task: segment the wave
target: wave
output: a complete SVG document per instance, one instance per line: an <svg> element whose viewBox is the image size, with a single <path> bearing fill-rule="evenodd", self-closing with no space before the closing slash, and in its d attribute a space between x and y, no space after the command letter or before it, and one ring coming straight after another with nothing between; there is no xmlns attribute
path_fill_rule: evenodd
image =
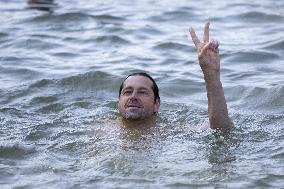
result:
<svg viewBox="0 0 284 189"><path fill-rule="evenodd" d="M157 44L151 48L154 48L152 49L165 50L163 49L172 50L176 50L180 51L181 50L187 52L193 51L192 50L192 48L187 45L176 42L162 42L158 44Z"/></svg>
<svg viewBox="0 0 284 189"><path fill-rule="evenodd" d="M264 22L282 22L284 21L284 17L280 15L276 14L271 14L264 12L255 11L251 11L246 13L242 13L236 16L244 21L255 22L259 22L263 23Z"/></svg>
<svg viewBox="0 0 284 189"><path fill-rule="evenodd" d="M72 76L65 78L63 78L57 82L59 85L64 86L81 87L85 84L87 85L85 86L101 87L105 87L112 82L117 83L115 77L116 79L116 77L112 75L105 72L97 71L93 71L95 72L88 72L83 74L75 75L77 76Z"/></svg>
<svg viewBox="0 0 284 189"><path fill-rule="evenodd" d="M128 40L119 36L115 35L103 35L105 36L101 36L94 38L96 39L90 40L93 41L100 43L105 43L113 45L116 44L130 44L132 43Z"/></svg>
<svg viewBox="0 0 284 189"><path fill-rule="evenodd" d="M35 17L27 20L26 22L33 23L46 24L50 24L54 25L59 24L78 23L78 24L86 22L90 22L95 21L101 23L119 23L126 20L125 19L125 18L110 15L106 14L98 15L93 15L85 13L79 12L68 12L70 13L54 14L48 14Z"/></svg>
<svg viewBox="0 0 284 189"><path fill-rule="evenodd" d="M49 86L47 85L55 85L59 87L62 86L81 87L85 84L87 84L91 86L102 86L108 83L103 83L101 82L111 81L115 80L115 76L107 73L106 72L96 71L91 71L89 72L72 76L64 77L60 79L42 79L33 83L29 86L30 89L37 88L44 88Z"/></svg>
<svg viewBox="0 0 284 189"><path fill-rule="evenodd" d="M9 75L9 77L16 78L20 78L26 80L37 78L41 73L38 71L31 69L26 68L6 67L6 66L4 67L0 66L0 73L3 75Z"/></svg>
<svg viewBox="0 0 284 189"><path fill-rule="evenodd" d="M177 22L181 21L182 22L186 21L187 22L189 18L197 17L196 16L193 12L191 8L185 7L182 8L178 10L168 11L163 12L159 15L151 16L147 18L148 20L156 22Z"/></svg>
<svg viewBox="0 0 284 189"><path fill-rule="evenodd" d="M261 48L268 50L277 50L282 51L284 48L284 39L280 39L272 42L268 42L268 44L266 44Z"/></svg>
<svg viewBox="0 0 284 189"><path fill-rule="evenodd" d="M252 50L250 51L241 51L230 54L230 56L227 56L226 61L233 62L237 62L243 64L250 62L254 63L257 62L258 64L261 63L265 64L270 61L279 59L280 58L279 55L273 52L270 52L257 50L252 51ZM226 56L225 54L224 56Z"/></svg>
<svg viewBox="0 0 284 189"><path fill-rule="evenodd" d="M47 14L31 18L32 19L27 20L28 22L41 23L57 23L68 22L72 22L85 21L92 18L92 16L84 13L75 12L73 13L52 14Z"/></svg>
<svg viewBox="0 0 284 189"><path fill-rule="evenodd" d="M1 104L5 107L10 107L16 104L19 108L19 110L26 109L24 110L35 111L46 114L59 112L67 108L78 107L85 108L90 105L99 104L105 102L113 99L118 96L118 90L121 80L116 76L107 73L105 72L96 71L92 72L89 72L72 76L65 77L57 79L42 79L28 85L18 86L14 88L10 88L5 91L1 91Z"/></svg>
<svg viewBox="0 0 284 189"><path fill-rule="evenodd" d="M269 23L274 22L278 23L279 22L283 22L284 18L282 15L278 14L273 14L265 12L259 11L248 11L246 12L240 13L233 15L229 16L228 15L226 19L233 20L238 20L242 22L257 23Z"/></svg>
<svg viewBox="0 0 284 189"><path fill-rule="evenodd" d="M271 112L278 114L282 114L284 113L283 109L284 101L284 86L280 85L276 85L278 86L266 87L267 88L262 87L248 86L247 87L237 86L229 88L226 89L226 96L228 96L228 100L229 100L228 104L232 104L232 108L233 107L238 109L238 111L261 112L266 113Z"/></svg>
<svg viewBox="0 0 284 189"><path fill-rule="evenodd" d="M99 21L103 23L120 23L126 20L124 17L115 16L107 14L103 14L99 15L93 15L92 17Z"/></svg>
<svg viewBox="0 0 284 189"><path fill-rule="evenodd" d="M10 35L8 33L0 32L0 39L2 38L6 38Z"/></svg>
<svg viewBox="0 0 284 189"><path fill-rule="evenodd" d="M32 154L36 152L34 148L28 148L21 145L15 144L16 145L6 146L1 145L0 148L0 157L2 158L17 159L21 159L26 156Z"/></svg>

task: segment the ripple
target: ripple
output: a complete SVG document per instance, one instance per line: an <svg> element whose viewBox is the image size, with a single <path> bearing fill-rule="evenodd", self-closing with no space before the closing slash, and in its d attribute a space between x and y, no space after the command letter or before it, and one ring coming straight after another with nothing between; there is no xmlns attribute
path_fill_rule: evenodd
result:
<svg viewBox="0 0 284 189"><path fill-rule="evenodd" d="M270 173L262 174L260 178L256 178L254 182L256 188L281 188L282 186L282 182L284 178L283 174L282 173L281 175L280 170L279 171L280 174L274 173Z"/></svg>
<svg viewBox="0 0 284 189"><path fill-rule="evenodd" d="M52 136L52 131L50 129L53 125L49 123L45 123L41 124L38 124L35 126L26 134L25 139L25 140L32 141L39 141L41 139L48 138L51 134Z"/></svg>
<svg viewBox="0 0 284 189"><path fill-rule="evenodd" d="M40 74L41 76L40 72L30 69L26 68L9 67L1 67L0 65L0 73L4 75L4 74L14 78L20 78L25 80L28 79L32 79L37 78Z"/></svg>
<svg viewBox="0 0 284 189"><path fill-rule="evenodd" d="M76 12L71 13L55 14L50 14L38 16L31 19L29 22L44 23L55 23L72 22L76 22L85 21L91 18L92 18L92 16L84 13Z"/></svg>
<svg viewBox="0 0 284 189"><path fill-rule="evenodd" d="M154 26L147 25L141 28L139 28L139 32L147 34L153 36L151 35L155 35L159 36L163 34L163 31L160 30L154 27Z"/></svg>
<svg viewBox="0 0 284 189"><path fill-rule="evenodd" d="M59 99L55 96L45 96L43 97L36 97L31 100L31 104L48 103L52 103L58 100Z"/></svg>
<svg viewBox="0 0 284 189"><path fill-rule="evenodd" d="M238 105L236 106L238 107L243 111L248 110L253 111L257 110L259 112L266 113L270 112L277 113L283 113L284 95L284 87L282 86L276 85L278 86L266 87L268 88L260 87L252 87L254 86L247 87L243 87L239 86L235 88L228 90L230 95L231 100L236 101ZM231 103L234 104L234 102Z"/></svg>
<svg viewBox="0 0 284 189"><path fill-rule="evenodd" d="M283 22L284 18L283 16L276 14L270 14L262 12L256 11L250 11L252 12L242 13L236 16L237 17L241 19L242 21L249 22L255 22L259 23L268 22Z"/></svg>
<svg viewBox="0 0 284 189"><path fill-rule="evenodd" d="M107 14L103 14L101 15L94 15L93 18L94 18L102 23L114 23L112 24L116 23L114 24L121 23L123 21L125 21L125 18L111 15Z"/></svg>
<svg viewBox="0 0 284 189"><path fill-rule="evenodd" d="M71 13L53 14L43 15L35 17L27 21L27 22L39 24L49 26L46 24L51 24L49 25L53 27L64 26L68 27L69 26L76 28L76 23L78 29L83 29L85 25L88 29L91 26L95 26L91 23L106 24L117 24L122 22L125 21L125 18L109 15L91 15L86 13L78 12L69 12ZM88 24L90 24L89 26L88 28Z"/></svg>
<svg viewBox="0 0 284 189"><path fill-rule="evenodd" d="M38 51L43 50L47 50L51 49L58 48L62 47L62 45L58 43L53 40L52 43L50 40L42 39L37 39L27 38L29 39L24 39L20 40L16 43L13 44L16 45L19 47L27 49L34 49Z"/></svg>
<svg viewBox="0 0 284 189"><path fill-rule="evenodd" d="M0 76L0 81L2 84L2 88L8 89L29 83L38 79L42 74L42 73L33 69L17 67L18 66L12 67L1 67L0 65L0 72L2 76Z"/></svg>
<svg viewBox="0 0 284 189"><path fill-rule="evenodd" d="M55 14L50 14L42 15L35 17L27 19L25 22L21 22L22 25L26 26L27 24L31 24L30 28L31 27L39 27L44 28L45 32L48 30L65 31L75 31L79 30L80 31L83 29L88 29L96 27L97 23L95 21L94 17L85 13L75 12L71 13Z"/></svg>
<svg viewBox="0 0 284 189"><path fill-rule="evenodd" d="M106 80L107 81L111 81L113 78L113 76L107 73L98 71L94 71L96 72L89 72L82 74L61 79L62 80L58 81L60 85L65 86L70 86L70 85L74 87L77 86L82 86L82 84L88 84L91 86L96 86L96 87L105 85Z"/></svg>
<svg viewBox="0 0 284 189"><path fill-rule="evenodd" d="M1 104L16 104L32 111L36 110L37 113L49 114L63 111L67 108L73 108L77 107L86 108L96 101L100 101L100 102L111 99L114 91L116 95L116 93L121 81L114 76L107 73L98 71L95 71L57 79L45 79L39 80L26 86L20 86L16 88L12 89L8 91L1 91L2 99Z"/></svg>
<svg viewBox="0 0 284 189"><path fill-rule="evenodd" d="M275 159L283 160L284 156L284 152L283 148L280 148L279 150L272 153L270 158Z"/></svg>
<svg viewBox="0 0 284 189"><path fill-rule="evenodd" d="M29 86L31 88L40 88L45 87L49 85L54 83L54 80L47 79L44 79L37 81Z"/></svg>
<svg viewBox="0 0 284 189"><path fill-rule="evenodd" d="M44 114L55 113L59 112L63 110L64 110L65 106L61 103L52 103L54 104L50 104L39 109L38 111Z"/></svg>
<svg viewBox="0 0 284 189"><path fill-rule="evenodd" d="M192 10L192 9L184 7L183 9L176 10L163 12L161 15L152 16L146 19L152 20L150 21L161 22L176 22L180 21L185 22L183 21L188 21L188 17L189 18L195 17L195 15ZM184 10L187 9L189 10Z"/></svg>
<svg viewBox="0 0 284 189"><path fill-rule="evenodd" d="M262 51L249 51L247 52L240 52L234 53L229 57L225 60L241 63L244 64L248 62L256 62L265 64L269 61L274 60L276 60L280 58L278 54L270 52Z"/></svg>
<svg viewBox="0 0 284 189"><path fill-rule="evenodd" d="M8 113L13 114L19 116L17 115L21 115L21 111L19 109L15 108L12 108L4 107L0 109L0 112L4 113Z"/></svg>
<svg viewBox="0 0 284 189"><path fill-rule="evenodd" d="M154 49L158 49L163 50L165 49L170 50L168 49L173 50L179 50L179 51L181 50L187 52L193 51L192 50L192 48L187 45L181 44L182 43L172 42L163 42L161 43L160 43L152 47Z"/></svg>
<svg viewBox="0 0 284 189"><path fill-rule="evenodd" d="M264 49L271 50L279 50L283 51L284 47L284 39L282 39L272 42L269 43L263 47Z"/></svg>
<svg viewBox="0 0 284 189"><path fill-rule="evenodd" d="M284 103L284 87L274 87L267 89L256 87L249 91L248 95L244 98L250 98L245 100L248 101L250 101L256 103L254 104L255 108L263 108L271 111L272 110L281 110ZM253 105L252 103L249 104Z"/></svg>
<svg viewBox="0 0 284 189"><path fill-rule="evenodd" d="M0 32L0 39L5 38L6 38L10 35L8 33Z"/></svg>
<svg viewBox="0 0 284 189"><path fill-rule="evenodd" d="M90 102L84 101L78 101L73 103L72 104L72 105L80 108L85 108L86 109L90 106Z"/></svg>
<svg viewBox="0 0 284 189"><path fill-rule="evenodd" d="M239 73L234 72L226 75L229 77L233 80L242 80L246 78L249 78L255 75L255 73L250 71L244 71L240 73L238 72ZM242 87L241 86L237 88L237 90L242 91Z"/></svg>
<svg viewBox="0 0 284 189"><path fill-rule="evenodd" d="M113 45L116 44L130 44L131 42L127 40L126 39L116 35L109 35L107 36L100 36L95 38L95 41L100 43L104 43Z"/></svg>
<svg viewBox="0 0 284 189"><path fill-rule="evenodd" d="M11 146L0 146L0 157L3 158L20 159L25 157L26 156L36 152L34 148L29 148L19 145L13 145Z"/></svg>
<svg viewBox="0 0 284 189"><path fill-rule="evenodd" d="M63 58L67 59L71 59L75 58L79 56L78 53L64 52L56 52L51 54L54 55L54 56Z"/></svg>

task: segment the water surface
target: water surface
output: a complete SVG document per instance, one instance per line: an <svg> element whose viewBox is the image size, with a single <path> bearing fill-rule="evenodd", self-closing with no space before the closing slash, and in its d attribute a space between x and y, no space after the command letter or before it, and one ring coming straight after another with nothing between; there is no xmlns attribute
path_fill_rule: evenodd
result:
<svg viewBox="0 0 284 189"><path fill-rule="evenodd" d="M215 2L204 0L198 2L161 0L139 0L130 2L107 0L102 2L94 1L52 1L40 4L28 3L26 1L13 0L0 2L0 74L0 182L1 188L279 188L283 187L284 129L284 60L284 3L280 1L270 1L248 2L243 0ZM223 132L206 129L207 119L207 101L202 73L197 62L196 50L188 35L188 27L193 26L201 37L204 21L211 21L211 36L220 41L221 64L222 70L221 75L230 115L235 126L230 132ZM156 79L160 88L162 103L161 110L157 117L156 125L129 128L122 125L117 114L118 90L120 83L126 76L135 71L146 71Z"/></svg>

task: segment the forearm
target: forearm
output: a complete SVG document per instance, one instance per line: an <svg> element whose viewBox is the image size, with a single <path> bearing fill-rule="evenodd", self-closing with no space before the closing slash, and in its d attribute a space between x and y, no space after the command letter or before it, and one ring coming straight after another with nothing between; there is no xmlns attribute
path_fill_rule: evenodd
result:
<svg viewBox="0 0 284 189"><path fill-rule="evenodd" d="M228 111L223 89L222 84L220 80L220 62L219 51L218 47L219 45L218 41L213 40L209 41L209 22L205 23L204 32L203 42L200 41L196 35L194 29L190 27L190 34L195 45L197 49L199 63L204 75L206 86L208 101L208 111L209 117L210 127L214 129L219 128L228 128L230 125L230 120L228 115Z"/></svg>
<svg viewBox="0 0 284 189"><path fill-rule="evenodd" d="M218 71L212 71L212 70L208 72L204 71L203 70L206 87L208 102L208 114L209 118L210 126L212 129L223 128L228 128L230 125L230 118L229 118L227 106L223 88L220 79L220 72Z"/></svg>

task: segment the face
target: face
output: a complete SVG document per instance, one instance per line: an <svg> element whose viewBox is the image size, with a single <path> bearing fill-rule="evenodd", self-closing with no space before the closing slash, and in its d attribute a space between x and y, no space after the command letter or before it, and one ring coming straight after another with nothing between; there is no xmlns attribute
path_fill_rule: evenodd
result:
<svg viewBox="0 0 284 189"><path fill-rule="evenodd" d="M138 120L145 119L151 117L154 113L158 111L160 106L160 103L158 99L157 99L155 103L154 93L152 89L153 84L151 80L148 78L143 76L135 75L136 76L131 76L127 78L124 82L124 84L120 95L119 102L118 107L119 105L119 113L126 119Z"/></svg>

